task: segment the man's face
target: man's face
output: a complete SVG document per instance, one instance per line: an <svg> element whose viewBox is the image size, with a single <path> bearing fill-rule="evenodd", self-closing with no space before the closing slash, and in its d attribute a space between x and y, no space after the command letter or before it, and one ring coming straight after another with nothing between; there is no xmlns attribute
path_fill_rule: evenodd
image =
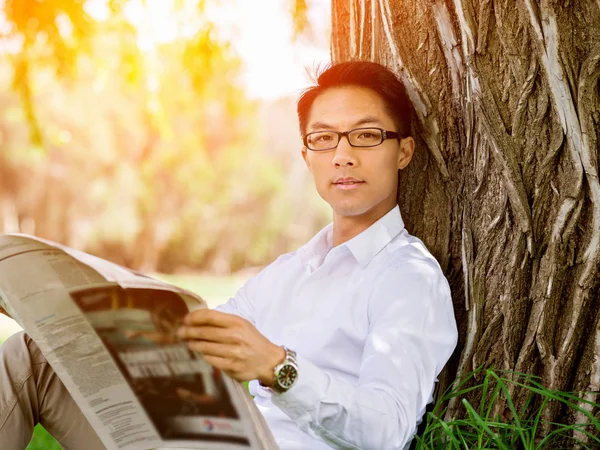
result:
<svg viewBox="0 0 600 450"><path fill-rule="evenodd" d="M397 172L409 163L413 154L414 142L412 138L384 140L379 146L363 148L351 146L346 137L341 137L337 148L328 151L316 152L303 148L302 153L305 161L314 178L318 193L333 209L334 215L347 217L364 215L381 217L396 205ZM383 100L374 92L369 89L355 86L328 89L317 97L312 106L307 123L307 133L316 131L331 130L341 132L357 128L374 127L390 131L397 131L392 118L387 114Z"/></svg>

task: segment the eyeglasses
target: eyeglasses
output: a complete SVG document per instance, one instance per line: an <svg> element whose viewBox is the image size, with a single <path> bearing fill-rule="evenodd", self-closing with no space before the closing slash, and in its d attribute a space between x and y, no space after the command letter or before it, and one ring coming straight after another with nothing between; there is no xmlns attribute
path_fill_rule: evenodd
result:
<svg viewBox="0 0 600 450"><path fill-rule="evenodd" d="M380 145L384 140L401 138L400 134L396 132L384 130L379 128L359 128L344 132L330 131L319 131L306 134L303 138L303 142L306 148L313 151L324 151L331 150L337 147L341 138L346 136L350 145L354 147L374 147Z"/></svg>

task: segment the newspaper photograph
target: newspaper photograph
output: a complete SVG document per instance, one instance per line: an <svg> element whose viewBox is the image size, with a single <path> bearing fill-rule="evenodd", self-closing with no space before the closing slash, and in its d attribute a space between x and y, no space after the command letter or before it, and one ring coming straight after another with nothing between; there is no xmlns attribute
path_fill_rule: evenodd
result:
<svg viewBox="0 0 600 450"><path fill-rule="evenodd" d="M103 287L72 292L71 296L109 351L127 382L151 419L161 438L164 442L195 440L233 443L250 445L221 373L203 360L200 355L190 350L184 342L179 341L176 332L189 310L185 298L174 292L145 289L124 289L119 286Z"/></svg>

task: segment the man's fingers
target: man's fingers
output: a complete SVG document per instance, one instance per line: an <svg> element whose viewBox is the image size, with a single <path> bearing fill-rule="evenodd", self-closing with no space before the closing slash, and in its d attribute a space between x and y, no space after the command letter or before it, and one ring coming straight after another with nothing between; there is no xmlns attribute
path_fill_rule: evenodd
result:
<svg viewBox="0 0 600 450"><path fill-rule="evenodd" d="M226 373L232 377L235 372L233 363L230 359L217 356L203 355L206 362L212 366Z"/></svg>
<svg viewBox="0 0 600 450"><path fill-rule="evenodd" d="M191 341L187 346L196 352L201 353L203 357L210 356L216 356L229 359L235 357L234 347L230 345L217 343L218 342L196 341Z"/></svg>
<svg viewBox="0 0 600 450"><path fill-rule="evenodd" d="M179 338L185 340L196 340L234 344L241 343L241 338L236 331L225 328L210 326L184 326L178 329L178 334Z"/></svg>
<svg viewBox="0 0 600 450"><path fill-rule="evenodd" d="M206 325L218 327L227 327L236 322L237 316L210 309L198 309L188 314L184 319L184 324L190 326L201 326Z"/></svg>
<svg viewBox="0 0 600 450"><path fill-rule="evenodd" d="M238 359L240 355L239 347L220 343L204 341L191 341L188 345L190 349L201 353L204 358L212 356L228 359Z"/></svg>

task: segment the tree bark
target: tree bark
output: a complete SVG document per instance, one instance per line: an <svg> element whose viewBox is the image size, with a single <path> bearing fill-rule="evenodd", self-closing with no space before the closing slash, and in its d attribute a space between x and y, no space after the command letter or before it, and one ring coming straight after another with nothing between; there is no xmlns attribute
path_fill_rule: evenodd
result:
<svg viewBox="0 0 600 450"><path fill-rule="evenodd" d="M576 391L597 403L600 389L600 188L598 166L600 134L600 0L333 0L331 56L335 62L356 59L376 61L392 68L404 84L416 109L415 134L419 148L409 168L400 174L399 203L409 230L421 238L438 259L451 284L460 334L459 348L441 380L442 388L481 365L541 375L543 384L552 389ZM555 406L546 418L573 421L582 417L563 417Z"/></svg>

